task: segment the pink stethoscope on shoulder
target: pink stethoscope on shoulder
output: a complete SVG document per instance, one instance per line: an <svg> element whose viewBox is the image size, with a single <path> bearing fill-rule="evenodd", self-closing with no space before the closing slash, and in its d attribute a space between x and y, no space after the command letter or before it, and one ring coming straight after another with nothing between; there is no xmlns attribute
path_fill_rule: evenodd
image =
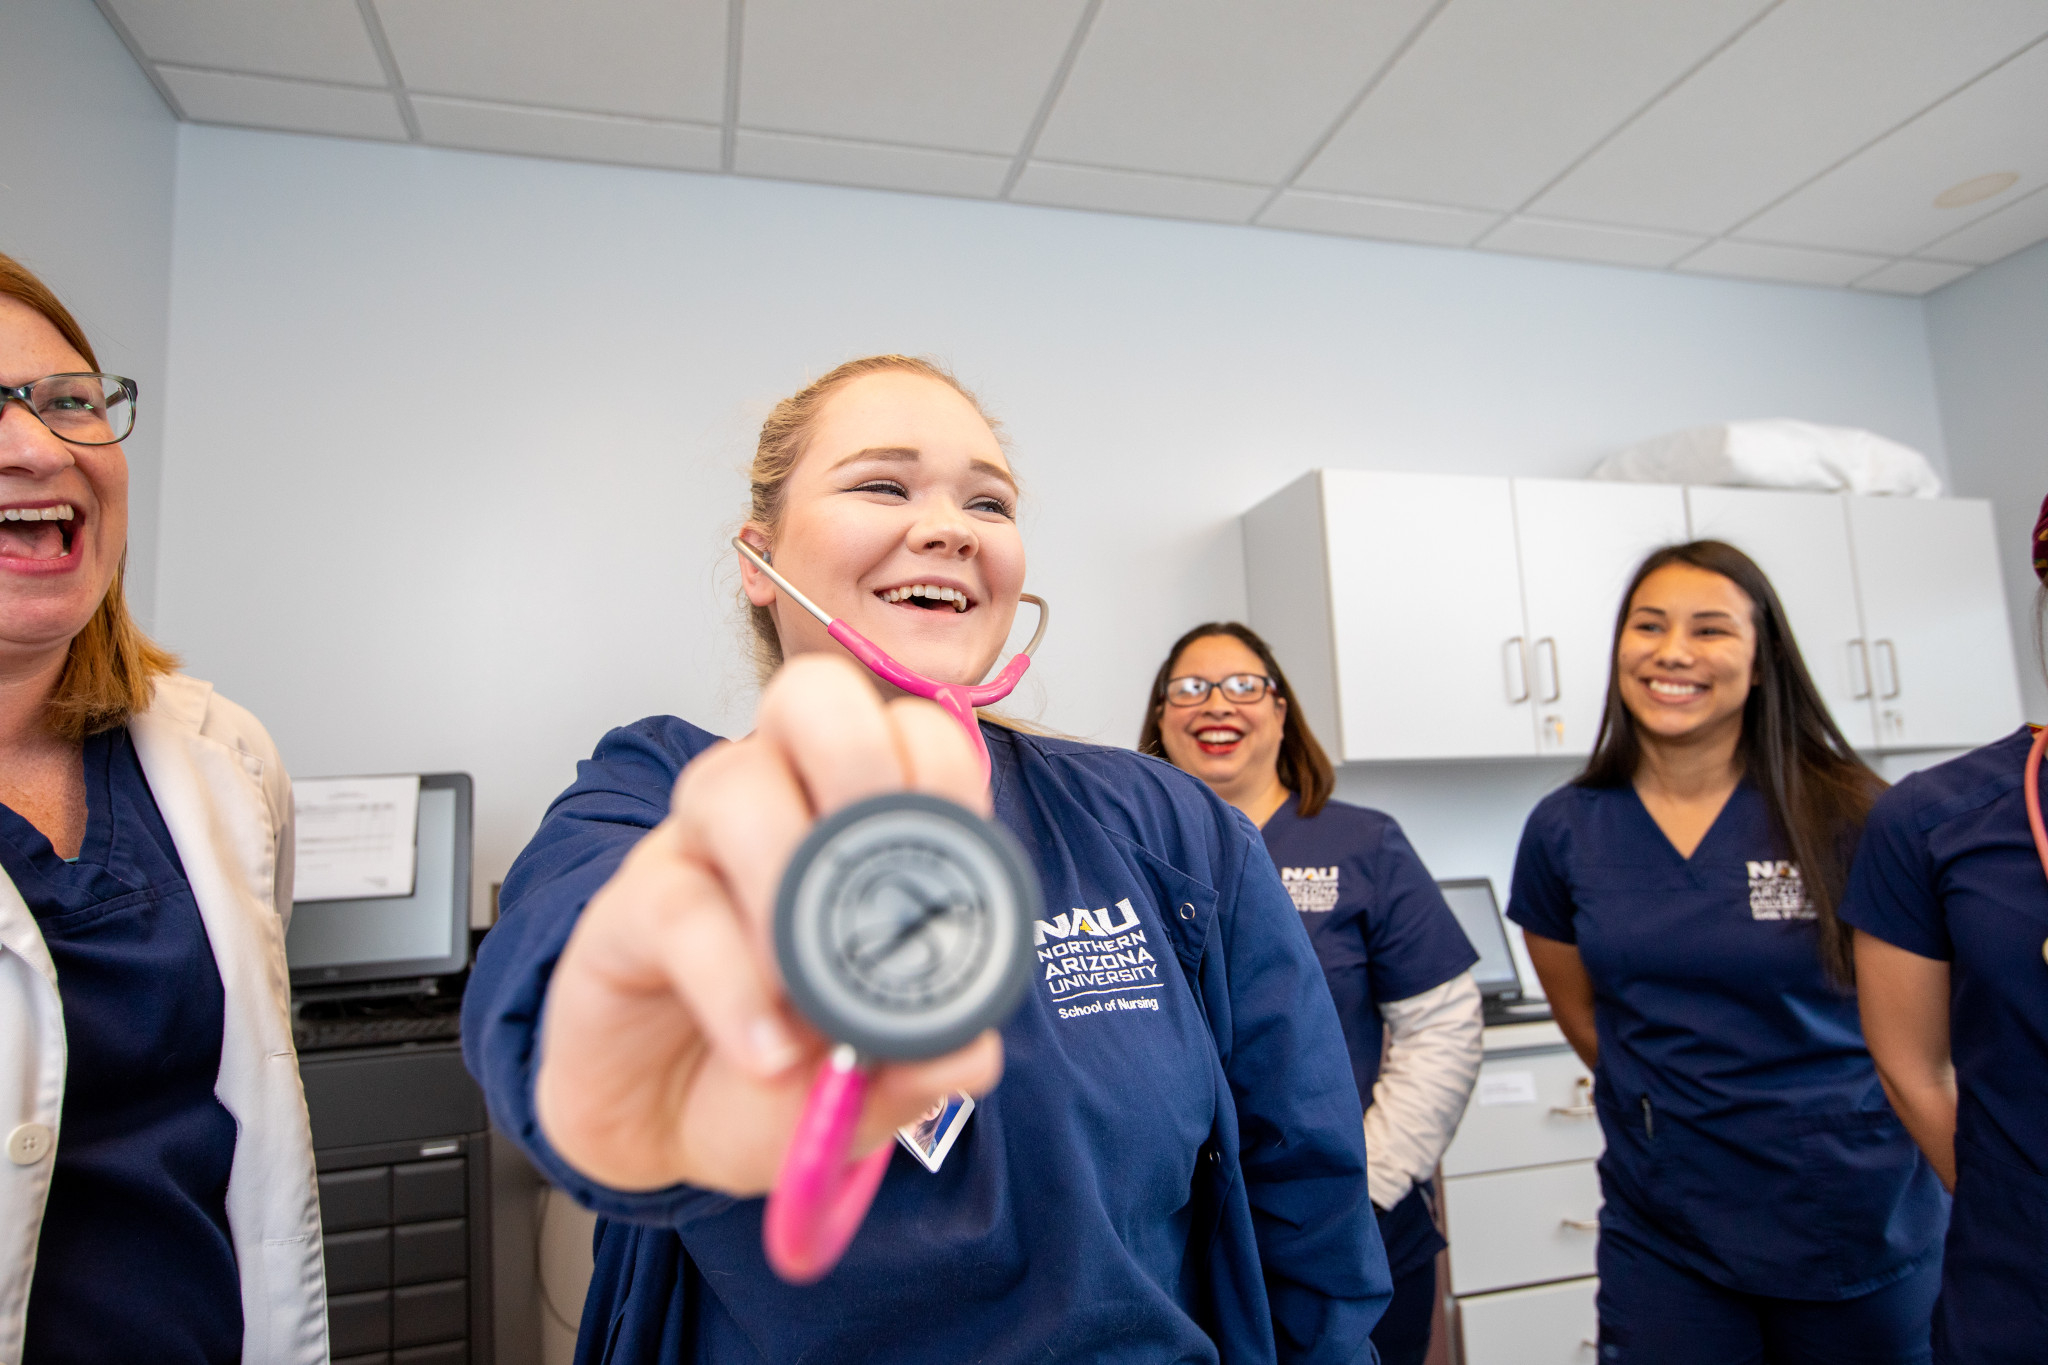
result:
<svg viewBox="0 0 2048 1365"><path fill-rule="evenodd" d="M774 1272L792 1283L811 1283L828 1273L845 1252L879 1189L896 1144L890 1141L856 1162L848 1158L867 1087L867 1060L921 1060L954 1051L1013 1013L1031 979L1030 921L1043 910L1037 880L1027 856L1006 831L957 804L917 793L894 793L847 806L816 825L793 856L778 891L773 924L777 961L793 1004L836 1045L807 1098L763 1214L763 1249ZM992 764L975 710L1009 696L1028 669L1050 614L1042 598L1022 594L1040 613L1030 642L990 681L972 686L936 681L908 668L797 590L755 549L736 537L732 544L782 593L825 625L829 635L882 680L939 705L967 731L987 782Z"/></svg>
<svg viewBox="0 0 2048 1365"><path fill-rule="evenodd" d="M2031 834L2044 871L2044 876L2048 876L2048 827L2044 827L2040 790L2040 770L2042 765L2044 750L2048 750L2048 726L2043 726L2036 731L2026 762L2024 777L2025 803ZM2044 946L2044 954L2048 954L2048 946Z"/></svg>

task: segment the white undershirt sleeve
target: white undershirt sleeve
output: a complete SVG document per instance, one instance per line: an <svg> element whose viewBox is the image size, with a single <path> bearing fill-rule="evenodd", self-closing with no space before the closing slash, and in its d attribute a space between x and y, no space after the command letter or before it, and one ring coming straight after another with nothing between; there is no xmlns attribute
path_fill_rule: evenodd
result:
<svg viewBox="0 0 2048 1365"><path fill-rule="evenodd" d="M1469 970L1439 986L1407 999L1382 1003L1378 1007L1387 1027L1387 1048L1363 1123L1368 1152L1368 1183L1372 1202L1385 1211L1400 1202L1419 1180L1430 1177L1452 1139L1476 1081L1482 1054L1482 1008L1479 990Z"/></svg>

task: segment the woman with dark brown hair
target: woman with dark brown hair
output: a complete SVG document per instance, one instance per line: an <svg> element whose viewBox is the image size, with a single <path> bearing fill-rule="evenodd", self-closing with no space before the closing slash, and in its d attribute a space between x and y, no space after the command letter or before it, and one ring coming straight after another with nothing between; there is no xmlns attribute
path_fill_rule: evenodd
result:
<svg viewBox="0 0 2048 1365"><path fill-rule="evenodd" d="M1887 1103L1859 1027L1847 928L1837 913L1855 840L1881 785L1827 717L1767 576L1742 552L1706 540L1657 550L1637 569L1618 610L1607 711L1588 767L1531 813L1518 856L1508 917L1520 923L1558 1024L1592 1070L1603 1135L1598 1304L1602 1363L1925 1362L1947 1201Z"/></svg>
<svg viewBox="0 0 2048 1365"><path fill-rule="evenodd" d="M1213 622L1192 628L1175 643L1155 677L1138 747L1195 775L1256 825L1307 930L1338 1010L1364 1115L1370 1195L1394 1280L1394 1298L1372 1334L1384 1365L1420 1365L1428 1353L1435 1298L1435 1257L1445 1244L1435 1224L1431 1178L1469 1099L1481 1059L1481 1001L1470 970L1477 956L1423 864L1391 816L1333 799L1335 770L1297 708L1278 660L1257 633L1238 623Z"/></svg>
<svg viewBox="0 0 2048 1365"><path fill-rule="evenodd" d="M0 1361L316 1362L327 1358L323 1265L309 1127L292 1045L283 943L293 875L290 784L274 746L256 719L188 676L132 622L120 592L127 533L127 468L120 443L133 427L137 385L101 371L80 326L46 286L17 262L0 255L0 1127L9 1160L0 1164Z"/></svg>

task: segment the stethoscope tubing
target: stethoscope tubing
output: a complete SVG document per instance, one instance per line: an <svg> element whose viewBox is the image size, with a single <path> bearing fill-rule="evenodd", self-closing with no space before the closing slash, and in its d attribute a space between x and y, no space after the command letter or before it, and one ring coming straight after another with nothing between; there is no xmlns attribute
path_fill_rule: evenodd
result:
<svg viewBox="0 0 2048 1365"><path fill-rule="evenodd" d="M763 1248L771 1269L791 1284L811 1284L822 1278L840 1260L866 1215L891 1160L893 1141L855 1162L848 1159L867 1088L867 1070L853 1047L839 1042L814 1082L763 1211ZM939 682L904 666L844 622L831 616L778 573L761 554L736 536L732 545L783 593L826 626L829 635L877 676L908 693L935 701L964 728L979 757L984 784L993 770L975 709L1007 698L1027 671L1049 624L1049 608L1043 599L1027 593L1019 596L1039 609L1039 623L1028 644L990 681L971 686Z"/></svg>
<svg viewBox="0 0 2048 1365"><path fill-rule="evenodd" d="M2024 772L2024 798L2031 835L2044 872L2044 876L2048 876L2048 826L2044 826L2040 790L2040 773L2044 752L2048 747L2048 726L2043 726L2036 734L2030 748Z"/></svg>

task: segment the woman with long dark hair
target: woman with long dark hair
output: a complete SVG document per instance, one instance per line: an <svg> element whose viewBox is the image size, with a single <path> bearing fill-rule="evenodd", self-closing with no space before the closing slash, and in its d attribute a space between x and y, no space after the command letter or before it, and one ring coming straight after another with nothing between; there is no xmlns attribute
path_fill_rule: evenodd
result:
<svg viewBox="0 0 2048 1365"><path fill-rule="evenodd" d="M1604 1132L1598 1302L1602 1363L1924 1362L1947 1207L1937 1181L1888 1105L1859 1028L1849 930L1838 913L1854 842L1881 787L1826 714L1768 579L1749 557L1723 542L1703 541L1657 550L1636 570L1618 612L1609 692L1599 740L1585 770L1531 813L1518 856L1508 916L1521 924L1559 1026L1596 1076L1595 1097Z"/></svg>
<svg viewBox="0 0 2048 1365"><path fill-rule="evenodd" d="M1174 643L1154 679L1138 748L1192 773L1257 826L1309 935L1338 1008L1364 1113L1370 1195L1394 1280L1394 1298L1371 1335L1384 1365L1420 1365L1428 1353L1435 1295L1435 1256L1445 1245L1434 1220L1431 1178L1469 1099L1481 1060L1482 1004L1470 970L1477 956L1417 854L1391 816L1333 799L1335 771L1297 706L1280 664L1261 637L1235 621L1197 625Z"/></svg>
<svg viewBox="0 0 2048 1365"><path fill-rule="evenodd" d="M2040 1360L2048 1339L2048 1065L2048 857L2029 828L2027 783L2040 784L2030 765L2041 727L2024 725L2004 739L1907 778L1876 803L1859 849L1840 915L1853 926L1864 1026L1881 1076L1900 1116L1955 1197L1933 1326L1938 1361L2012 1365ZM2032 565L2044 583L2036 614L2048 612L2048 501L2044 501L2029 548Z"/></svg>

